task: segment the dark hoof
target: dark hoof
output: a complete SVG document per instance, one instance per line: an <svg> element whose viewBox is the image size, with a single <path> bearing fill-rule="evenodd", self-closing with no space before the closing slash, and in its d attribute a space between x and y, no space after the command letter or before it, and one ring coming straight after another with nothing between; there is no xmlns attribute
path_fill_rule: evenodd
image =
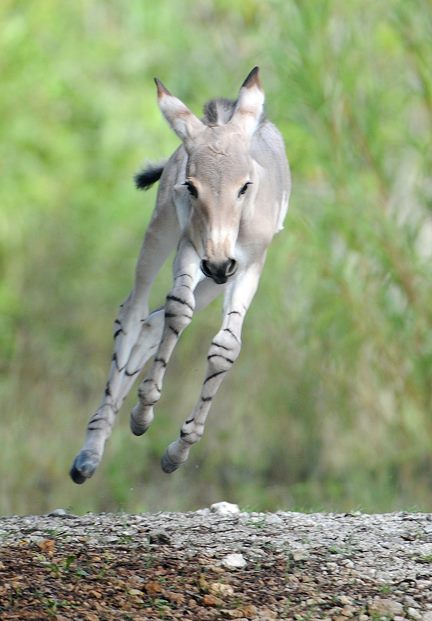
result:
<svg viewBox="0 0 432 621"><path fill-rule="evenodd" d="M183 464L174 462L169 456L168 451L167 452L166 450L161 459L161 466L162 470L166 473L171 473L178 469L178 468Z"/></svg>
<svg viewBox="0 0 432 621"><path fill-rule="evenodd" d="M141 436L142 435L148 430L150 426L152 421L143 423L144 422L138 423L140 422L137 422L133 415L134 414L131 414L130 419L130 428L133 434L137 436Z"/></svg>
<svg viewBox="0 0 432 621"><path fill-rule="evenodd" d="M70 478L77 484L82 484L93 475L99 463L100 459L96 452L87 450L83 450L76 457L70 471Z"/></svg>

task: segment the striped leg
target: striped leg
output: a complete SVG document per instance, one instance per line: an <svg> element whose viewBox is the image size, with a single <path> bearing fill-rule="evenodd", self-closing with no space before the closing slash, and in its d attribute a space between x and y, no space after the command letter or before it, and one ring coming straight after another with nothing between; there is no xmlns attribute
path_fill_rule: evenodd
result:
<svg viewBox="0 0 432 621"><path fill-rule="evenodd" d="M136 435L141 435L147 430L154 418L154 407L159 400L161 395L162 385L167 365L179 338L184 329L188 326L192 319L196 304L194 292L196 286L203 277L199 267L199 258L194 248L187 241L179 250L174 267L174 286L166 298L163 334L149 374L143 381L138 390L139 401L131 413L130 425L132 432Z"/></svg>
<svg viewBox="0 0 432 621"><path fill-rule="evenodd" d="M163 330L164 312L162 308L148 315L148 297L151 285L160 268L177 242L179 233L173 214L173 210L168 203L155 210L151 223L145 236L136 271L136 277L134 290L121 307L114 326L114 336L115 342L110 371L101 404L88 422L85 443L75 459L70 472L71 477L75 483L82 483L88 478L92 476L102 457L106 440L110 436L116 415L140 371L157 348Z"/></svg>
<svg viewBox="0 0 432 621"><path fill-rule="evenodd" d="M101 404L89 421L84 446L76 457L70 472L72 479L77 483L82 483L93 474L100 462L103 452L105 443L111 432L117 413L138 375L147 361L154 353L160 340L163 326L164 312L163 308L150 314L148 318L142 321L139 335L127 361L126 365L120 368L114 353L110 375Z"/></svg>
<svg viewBox="0 0 432 621"><path fill-rule="evenodd" d="M132 385L136 376L143 367L148 358L153 355L161 341L166 313L165 306L151 314L146 323L151 321L153 317L157 330L152 333L151 338L152 338L144 348L151 353L145 357L145 361L142 357L143 345L141 340L138 341L131 355L126 371L126 375L129 376L130 385ZM222 293L225 287L220 285L216 285L214 282L207 278L199 282L197 287L194 292L195 302L195 311L199 311L207 306L216 297ZM144 330L142 330L141 339L149 339L149 334Z"/></svg>
<svg viewBox="0 0 432 621"><path fill-rule="evenodd" d="M191 417L182 426L180 436L176 441L169 445L162 458L161 464L164 471L168 473L174 471L187 460L191 446L200 440L203 434L206 419L210 409L212 400L216 394L226 375L239 355L241 348L241 334L244 318L257 288L264 261L264 259L258 264L254 264L244 273L238 276L227 289L224 305L224 317L221 329L213 340L208 353L208 362L206 374L199 399Z"/></svg>

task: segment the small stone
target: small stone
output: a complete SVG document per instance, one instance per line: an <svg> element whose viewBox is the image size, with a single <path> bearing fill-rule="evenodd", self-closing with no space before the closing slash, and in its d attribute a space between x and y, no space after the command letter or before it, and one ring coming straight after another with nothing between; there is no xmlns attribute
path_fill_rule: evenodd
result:
<svg viewBox="0 0 432 621"><path fill-rule="evenodd" d="M104 538L104 541L107 543L112 543L117 542L119 538L116 536L112 536L112 535Z"/></svg>
<svg viewBox="0 0 432 621"><path fill-rule="evenodd" d="M246 566L247 562L241 554L234 553L228 555L223 558L222 563L227 569L242 569Z"/></svg>
<svg viewBox="0 0 432 621"><path fill-rule="evenodd" d="M198 583L200 591L204 593L209 591L209 584L204 574L201 574L198 579Z"/></svg>
<svg viewBox="0 0 432 621"><path fill-rule="evenodd" d="M353 602L351 598L348 597L343 595L338 598L339 599L339 603L344 606L348 606L352 605Z"/></svg>
<svg viewBox="0 0 432 621"><path fill-rule="evenodd" d="M234 590L232 586L224 583L215 582L208 585L208 589L210 593L216 596L224 598L229 597L234 595Z"/></svg>
<svg viewBox="0 0 432 621"><path fill-rule="evenodd" d="M172 612L169 606L165 605L161 605L163 606L158 607L158 612L161 617L166 619L167 618L172 618Z"/></svg>
<svg viewBox="0 0 432 621"><path fill-rule="evenodd" d="M129 595L136 596L143 596L143 592L141 590L132 588L128 591Z"/></svg>
<svg viewBox="0 0 432 621"><path fill-rule="evenodd" d="M258 612L258 608L254 605L252 604L247 604L249 605L241 606L239 609L245 619L250 619L256 616Z"/></svg>
<svg viewBox="0 0 432 621"><path fill-rule="evenodd" d="M224 501L223 501L212 504L210 507L210 511L219 515L231 515L240 513L240 509L239 509L238 505Z"/></svg>
<svg viewBox="0 0 432 621"><path fill-rule="evenodd" d="M271 621L275 619L278 619L278 613L266 607L264 607L258 609L258 617L259 621Z"/></svg>
<svg viewBox="0 0 432 621"><path fill-rule="evenodd" d="M423 618L420 612L416 609L412 607L408 607L407 611L406 611L408 618L416 620L423 620Z"/></svg>
<svg viewBox="0 0 432 621"><path fill-rule="evenodd" d="M266 524L271 525L279 525L283 524L283 520L278 516L273 514L268 514L270 515L266 515L265 522L266 520Z"/></svg>
<svg viewBox="0 0 432 621"><path fill-rule="evenodd" d="M181 593L171 592L165 592L164 595L169 601L179 606L183 604L185 600L185 596Z"/></svg>
<svg viewBox="0 0 432 621"><path fill-rule="evenodd" d="M342 612L342 608L338 607L332 607L329 612L331 613L333 621L336 617L340 618Z"/></svg>
<svg viewBox="0 0 432 621"><path fill-rule="evenodd" d="M162 593L163 589L160 583L156 581L151 581L145 584L145 590L148 595L152 597L157 596Z"/></svg>
<svg viewBox="0 0 432 621"><path fill-rule="evenodd" d="M369 612L376 615L389 616L401 615L404 611L402 604L393 600L386 598L380 598L376 597L368 606Z"/></svg>
<svg viewBox="0 0 432 621"><path fill-rule="evenodd" d="M66 510L62 508L57 508L59 509L56 509L47 514L48 517L57 517L66 518L75 517L70 514L68 514Z"/></svg>
<svg viewBox="0 0 432 621"><path fill-rule="evenodd" d="M26 536L26 541L29 543L38 545L45 540L45 538L39 535L31 535L27 537Z"/></svg>
<svg viewBox="0 0 432 621"><path fill-rule="evenodd" d="M345 559L341 561L341 564L348 568L353 568L354 566L354 562L352 560L348 559Z"/></svg>
<svg viewBox="0 0 432 621"><path fill-rule="evenodd" d="M219 598L215 596L210 594L206 594L205 596L204 594L202 601L205 606L221 606L224 602Z"/></svg>
<svg viewBox="0 0 432 621"><path fill-rule="evenodd" d="M342 610L341 613L342 616L346 618L352 618L354 615L355 611L355 607L351 605L345 605Z"/></svg>
<svg viewBox="0 0 432 621"><path fill-rule="evenodd" d="M162 531L152 531L149 535L149 542L152 544L160 544L164 545L172 543L170 538L167 534L166 532L161 530Z"/></svg>
<svg viewBox="0 0 432 621"><path fill-rule="evenodd" d="M422 619L422 621L432 621L432 611L427 611L429 612L424 613Z"/></svg>
<svg viewBox="0 0 432 621"><path fill-rule="evenodd" d="M292 553L292 558L295 562L299 562L307 560L309 558L309 554L305 551L301 550L299 550Z"/></svg>
<svg viewBox="0 0 432 621"><path fill-rule="evenodd" d="M121 535L125 537L133 537L138 532L134 529L129 529L121 532Z"/></svg>

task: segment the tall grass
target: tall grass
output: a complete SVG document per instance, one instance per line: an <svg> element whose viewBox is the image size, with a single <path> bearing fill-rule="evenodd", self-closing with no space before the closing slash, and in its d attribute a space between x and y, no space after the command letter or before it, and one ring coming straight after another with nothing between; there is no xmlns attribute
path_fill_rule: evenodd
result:
<svg viewBox="0 0 432 621"><path fill-rule="evenodd" d="M91 1L60 4L50 0L27 3L5 0L0 5L0 158L1 174L0 241L0 392L2 407L2 447L0 453L0 512L38 512L66 505L76 511L105 510L191 509L223 497L250 508L346 509L385 510L416 507L430 510L432 411L432 185L432 77L432 10L427 0L385 2L327 0L312 3L278 0L197 0L192 11L190 2ZM118 305L131 288L134 265L155 198L154 190L142 196L134 191L130 178L143 161L166 157L178 144L157 110L152 79L156 74L197 113L205 100L214 95L234 96L245 75L254 64L260 64L269 114L283 132L292 168L294 189L286 226L271 248L261 285L246 322L242 354L214 404L206 435L183 470L169 477L160 473L158 459L193 406L203 375L206 349L221 320L218 302L195 319L174 356L154 425L146 438L130 437L125 406L98 474L82 488L69 483L66 473L105 383L111 347L111 325ZM159 303L169 287L169 266L159 281L153 302Z"/></svg>

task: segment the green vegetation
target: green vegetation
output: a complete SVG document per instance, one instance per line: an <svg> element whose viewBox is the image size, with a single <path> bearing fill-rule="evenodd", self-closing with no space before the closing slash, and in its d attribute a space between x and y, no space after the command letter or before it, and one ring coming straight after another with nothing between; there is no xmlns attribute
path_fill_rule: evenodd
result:
<svg viewBox="0 0 432 621"><path fill-rule="evenodd" d="M43 512L62 505L73 510L189 510L223 498L249 509L352 510L430 509L432 419L432 144L432 11L430 1L254 0L141 1L87 0L72 2L3 0L0 6L0 148L1 182L0 225L0 395L1 403L0 514ZM194 320L175 353L153 427L143 439L130 436L127 401L97 475L82 488L71 484L66 471L82 442L85 425L104 387L111 350L111 327L118 305L130 291L136 258L156 193L136 193L130 179L144 161L166 157L178 143L157 109L152 78L155 74L196 112L213 95L233 96L252 66L260 64L269 114L284 134L293 174L293 194L285 230L272 245L259 291L246 322L242 354L214 405L205 436L184 468L170 477L159 471L159 458L192 408L204 372L205 352L220 323L218 302ZM168 265L155 293L155 304L162 300L171 279Z"/></svg>

